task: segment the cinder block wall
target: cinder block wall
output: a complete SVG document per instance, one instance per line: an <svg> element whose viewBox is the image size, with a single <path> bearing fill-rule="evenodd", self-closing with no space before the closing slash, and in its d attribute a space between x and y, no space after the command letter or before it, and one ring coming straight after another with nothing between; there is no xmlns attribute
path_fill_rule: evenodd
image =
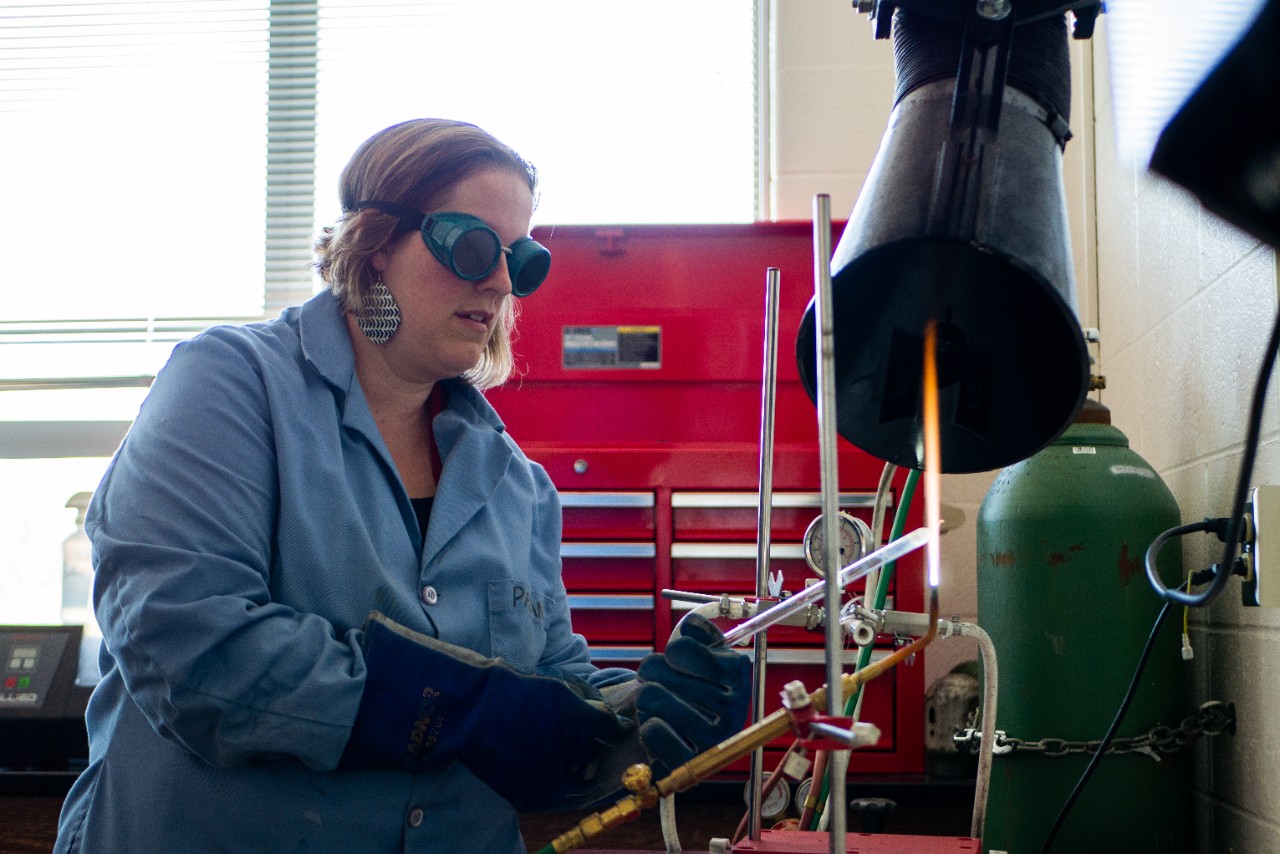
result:
<svg viewBox="0 0 1280 854"><path fill-rule="evenodd" d="M1104 28L1095 63L1097 75L1097 244L1103 366L1110 387L1102 396L1134 447L1159 471L1176 495L1185 523L1228 513L1240 464L1251 394L1277 307L1276 252L1203 210L1193 196L1116 156ZM1280 851L1280 626L1280 609L1243 608L1237 584L1233 582L1213 606L1192 613L1190 634L1194 649L1191 704L1210 699L1232 700L1238 709L1239 733L1233 738L1222 736L1198 748L1196 788L1198 851L1261 854ZM1261 447L1251 483L1280 483L1277 407L1273 391L1265 411ZM1219 560L1222 546L1212 537L1200 536L1184 540L1186 569L1197 569Z"/></svg>
<svg viewBox="0 0 1280 854"><path fill-rule="evenodd" d="M1073 132L1064 163L1082 323L1101 329L1098 370L1107 377L1108 389L1099 395L1135 449L1159 471L1175 494L1185 522L1227 513L1240 461L1249 399L1277 302L1277 253L1203 211L1192 197L1116 156L1103 15L1093 41L1073 44ZM772 0L769 216L775 219L808 219L814 192L831 194L833 215L842 219L851 209L875 154L892 103L892 47L872 40L869 21L838 0ZM1280 653L1280 611L1242 608L1235 582L1212 608L1191 614L1192 667L1189 708L1208 699L1232 700L1238 709L1239 733L1205 742L1196 750L1197 851L1262 854L1280 851ZM993 474L944 477L944 513L952 527L944 539L943 610L969 619L977 616L973 521ZM1280 424L1272 392L1253 482L1280 484ZM950 641L931 648L926 663L926 684L975 653L961 642ZM1217 560L1217 540L1198 536L1183 542L1188 570Z"/></svg>

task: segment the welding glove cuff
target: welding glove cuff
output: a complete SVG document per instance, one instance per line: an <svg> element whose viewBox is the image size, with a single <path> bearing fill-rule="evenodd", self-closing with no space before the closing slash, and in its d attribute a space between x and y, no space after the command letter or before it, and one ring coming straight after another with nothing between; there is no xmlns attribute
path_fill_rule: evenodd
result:
<svg viewBox="0 0 1280 854"><path fill-rule="evenodd" d="M518 672L502 661L415 632L374 611L366 624L362 644L366 669L365 688L340 768L398 767L415 773L457 761L522 811L554 808L598 787L595 781L598 761L610 749L626 740L634 724L616 715L589 684L579 678L571 687L559 678Z"/></svg>
<svg viewBox="0 0 1280 854"><path fill-rule="evenodd" d="M657 766L668 771L737 733L745 722L750 702L751 664L746 656L723 645L723 635L715 624L694 613L684 619L663 653L648 656L641 663L637 673L643 685L636 698L640 738Z"/></svg>

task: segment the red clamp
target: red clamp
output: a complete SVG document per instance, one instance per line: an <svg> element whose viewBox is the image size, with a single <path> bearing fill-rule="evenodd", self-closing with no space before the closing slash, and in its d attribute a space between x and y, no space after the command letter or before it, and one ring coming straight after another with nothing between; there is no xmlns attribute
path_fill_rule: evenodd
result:
<svg viewBox="0 0 1280 854"><path fill-rule="evenodd" d="M812 750L849 750L850 746L848 742L839 741L830 737L813 735L813 726L817 724L826 725L847 733L852 730L854 722L853 717L824 715L817 711L802 683L796 681L786 684L782 693L784 706L787 710L793 732L802 747Z"/></svg>

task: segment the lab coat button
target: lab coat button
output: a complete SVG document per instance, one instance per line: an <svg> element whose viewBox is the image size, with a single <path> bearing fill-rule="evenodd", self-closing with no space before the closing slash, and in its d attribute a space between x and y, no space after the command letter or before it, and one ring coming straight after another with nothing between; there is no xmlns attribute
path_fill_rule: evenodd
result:
<svg viewBox="0 0 1280 854"><path fill-rule="evenodd" d="M408 812L407 817L407 822L410 827L415 828L419 827L422 823L424 816L423 809L415 807Z"/></svg>
<svg viewBox="0 0 1280 854"><path fill-rule="evenodd" d="M425 605L431 606L437 603L438 599L438 594L435 588L432 585L428 585L422 588L421 598Z"/></svg>

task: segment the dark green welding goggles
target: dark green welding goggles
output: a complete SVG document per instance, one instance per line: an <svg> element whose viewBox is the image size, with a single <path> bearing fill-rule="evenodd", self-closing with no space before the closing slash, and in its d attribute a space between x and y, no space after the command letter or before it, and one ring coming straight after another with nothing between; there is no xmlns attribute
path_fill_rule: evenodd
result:
<svg viewBox="0 0 1280 854"><path fill-rule="evenodd" d="M372 207L400 219L396 232L419 231L425 244L434 256L457 276L468 281L482 280L493 272L503 254L507 255L507 263L513 294L518 297L528 296L541 285L549 271L551 260L550 251L529 237L521 237L509 247L504 247L496 231L482 220L469 214L457 212L440 212L427 214L399 204L367 199L354 206L357 211Z"/></svg>

